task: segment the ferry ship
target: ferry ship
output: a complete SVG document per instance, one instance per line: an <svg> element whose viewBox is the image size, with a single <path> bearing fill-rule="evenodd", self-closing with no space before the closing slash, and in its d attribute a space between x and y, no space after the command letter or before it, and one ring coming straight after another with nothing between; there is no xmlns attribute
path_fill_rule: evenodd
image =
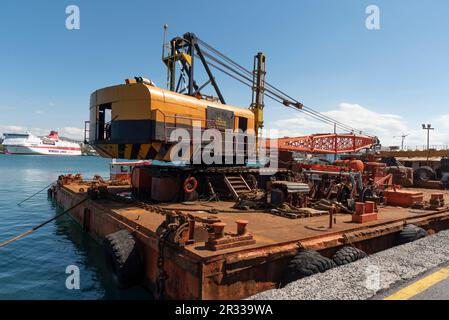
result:
<svg viewBox="0 0 449 320"><path fill-rule="evenodd" d="M80 144L62 140L59 137L58 132L52 130L49 135L41 138L29 133L24 133L20 134L14 133L5 133L4 138L3 145L6 149L6 154L18 154L41 155L59 155L76 156L82 154Z"/></svg>

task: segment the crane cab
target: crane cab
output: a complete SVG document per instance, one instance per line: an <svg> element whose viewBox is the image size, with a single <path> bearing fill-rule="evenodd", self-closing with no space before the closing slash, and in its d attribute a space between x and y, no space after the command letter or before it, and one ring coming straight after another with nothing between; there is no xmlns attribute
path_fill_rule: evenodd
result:
<svg viewBox="0 0 449 320"><path fill-rule="evenodd" d="M113 86L97 90L91 94L90 105L89 143L98 153L104 157L126 159L172 161L172 150L176 142L172 138L175 130L182 129L189 133L192 143L193 141L192 134L194 127L200 128L202 133L208 129L216 129L223 135L225 131L242 132L249 136L254 136L254 114L250 110L231 106L158 88L148 81L136 80L127 80L125 84Z"/></svg>

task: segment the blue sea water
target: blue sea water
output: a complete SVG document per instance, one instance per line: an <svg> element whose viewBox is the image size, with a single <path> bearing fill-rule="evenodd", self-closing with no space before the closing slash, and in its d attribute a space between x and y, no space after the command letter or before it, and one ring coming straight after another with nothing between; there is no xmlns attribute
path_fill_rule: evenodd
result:
<svg viewBox="0 0 449 320"><path fill-rule="evenodd" d="M120 290L116 288L104 262L102 246L85 233L77 223L66 216L48 224L27 236L0 249L0 299L150 299L151 295L143 287L137 287L126 290ZM14 155L0 155L0 243L28 230L63 211L60 207L47 198L46 190L19 206L19 202L53 182L59 175L69 173L82 173L85 178L92 178L95 173L105 177L109 177L108 164L110 160L97 157L65 157ZM80 271L80 289L67 289L66 284L66 268L70 265L76 265Z"/></svg>

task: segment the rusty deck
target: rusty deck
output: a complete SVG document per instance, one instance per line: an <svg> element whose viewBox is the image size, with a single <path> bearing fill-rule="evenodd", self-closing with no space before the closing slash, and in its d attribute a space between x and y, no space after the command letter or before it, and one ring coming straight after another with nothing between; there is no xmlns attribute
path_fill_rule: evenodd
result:
<svg viewBox="0 0 449 320"><path fill-rule="evenodd" d="M236 220L243 219L248 221L247 229L253 236L255 243L249 245L215 251L206 249L205 242L198 242L182 247L167 246L164 253L165 258L164 269L169 276L166 282L166 296L176 299L239 299L275 287L287 263L300 246L317 250L328 256L344 245L349 243L371 253L393 246L394 235L401 230L406 223L412 223L423 227L431 232L449 228L449 211L447 207L436 211L415 210L410 208L390 207L380 207L377 221L364 224L353 223L350 214L336 214L334 226L329 230L329 215L297 219L290 219L259 211L245 211L232 208L234 202L209 202L157 204L165 209L186 212L193 216L203 218L212 217L226 224L225 232L236 232ZM146 284L151 290L155 290L155 281L158 276L157 262L158 251L156 230L166 218L159 213L130 204L109 200L89 200L71 213L85 228L90 233L99 239L109 234L125 228L131 231L141 245L146 271ZM66 209L84 198L88 185L72 183L58 188L55 193L55 200ZM431 190L419 189L429 199ZM449 191L440 191L447 199ZM89 209L90 214L86 216L85 208Z"/></svg>

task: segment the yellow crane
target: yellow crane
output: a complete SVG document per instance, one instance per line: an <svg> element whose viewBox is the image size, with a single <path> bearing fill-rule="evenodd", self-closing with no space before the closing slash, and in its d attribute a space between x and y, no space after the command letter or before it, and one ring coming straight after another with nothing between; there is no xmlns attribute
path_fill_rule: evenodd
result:
<svg viewBox="0 0 449 320"><path fill-rule="evenodd" d="M167 161L172 161L174 154L178 155L178 151L175 147L177 141L172 140L172 133L178 129L186 129L191 135L195 128L199 128L201 132L209 128L219 129L226 143L225 131L229 131L238 134L244 133L245 137L243 150L245 158L252 152L258 155L260 130L264 127L263 115L266 96L286 106L303 112L316 119L351 132L356 130L309 108L265 81L266 69L266 57L261 51L254 58L253 70L249 71L191 33L187 33L180 37L176 37L165 44L165 33L162 54L162 59L167 68L167 89L158 88L152 81L141 77L127 80L122 84L97 90L91 94L90 105L89 142L103 157L130 159L149 159ZM213 72L212 67L252 88L252 100L249 109L227 105ZM202 140L197 146L191 146L188 152L178 159L190 161L202 150L205 144ZM208 78L204 83L198 83L194 73L202 66ZM202 93L209 85L213 87L215 94L209 95ZM231 153L222 155L236 157L236 147ZM250 145L251 138L255 140L255 146ZM193 145L196 139L191 139Z"/></svg>
<svg viewBox="0 0 449 320"><path fill-rule="evenodd" d="M253 101L249 109L227 105L206 59L209 54L203 52L199 44L199 40L193 33L188 33L181 37L176 37L163 47L163 61L167 67L167 90L156 87L152 81L141 77L126 80L124 84L100 89L91 94L90 106L89 142L103 157L130 159L149 159L165 161L172 161L173 149L175 144L170 138L173 131L181 128L191 132L196 126L202 131L211 128L217 129L224 134L226 129L236 133L243 132L250 136L258 136L259 129L263 127L264 87L265 79L265 56L261 52L254 57ZM209 78L203 85L199 86L194 79L195 62L196 58L200 60ZM217 97L203 95L201 91L210 84L214 87ZM192 149L182 160L188 160L192 158L196 150ZM177 75L178 65L180 70Z"/></svg>

